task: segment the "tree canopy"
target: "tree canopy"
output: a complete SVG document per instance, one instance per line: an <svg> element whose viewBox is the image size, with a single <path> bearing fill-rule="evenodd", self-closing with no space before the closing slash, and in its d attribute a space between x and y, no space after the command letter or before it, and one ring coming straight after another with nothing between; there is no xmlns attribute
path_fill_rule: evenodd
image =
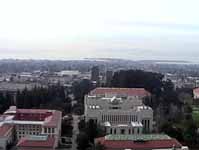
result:
<svg viewBox="0 0 199 150"><path fill-rule="evenodd" d="M36 87L31 90L24 89L23 91L18 91L16 96L17 106L19 108L24 108L28 109L29 108L41 108L52 109L56 109L61 111L64 113L69 113L71 110L71 102L70 98L67 97L67 95L65 95L65 90L63 86L57 85L53 85L55 86L50 86L47 88L40 87Z"/></svg>

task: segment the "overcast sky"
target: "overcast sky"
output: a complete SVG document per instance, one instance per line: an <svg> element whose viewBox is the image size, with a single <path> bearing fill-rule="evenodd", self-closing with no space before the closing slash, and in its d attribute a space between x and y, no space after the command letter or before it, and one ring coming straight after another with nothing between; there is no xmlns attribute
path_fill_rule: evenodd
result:
<svg viewBox="0 0 199 150"><path fill-rule="evenodd" d="M199 0L97 0L18 0L0 0L0 58L18 58L49 59L78 59L88 57L103 57L116 58L139 59L179 59L184 60L199 59Z"/></svg>

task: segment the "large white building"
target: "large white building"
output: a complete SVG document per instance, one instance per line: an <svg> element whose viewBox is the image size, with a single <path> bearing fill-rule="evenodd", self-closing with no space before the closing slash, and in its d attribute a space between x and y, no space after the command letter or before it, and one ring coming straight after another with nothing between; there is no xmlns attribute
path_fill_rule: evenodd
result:
<svg viewBox="0 0 199 150"><path fill-rule="evenodd" d="M143 99L147 97L150 98L151 94L143 88L97 88L92 90L89 94L85 96L85 117L86 121L92 119L99 124L104 125L106 130L107 134L135 134L148 133L152 131L153 121L153 111L150 107L143 105Z"/></svg>

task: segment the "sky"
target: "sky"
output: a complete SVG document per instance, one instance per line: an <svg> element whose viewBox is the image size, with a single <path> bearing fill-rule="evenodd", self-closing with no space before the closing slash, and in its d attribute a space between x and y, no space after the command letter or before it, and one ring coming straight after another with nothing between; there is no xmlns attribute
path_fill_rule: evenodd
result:
<svg viewBox="0 0 199 150"><path fill-rule="evenodd" d="M197 60L199 57L199 0L16 0L0 0L0 59L7 58L34 59L71 59L94 58L118 58L138 60L139 59L153 59L186 60Z"/></svg>

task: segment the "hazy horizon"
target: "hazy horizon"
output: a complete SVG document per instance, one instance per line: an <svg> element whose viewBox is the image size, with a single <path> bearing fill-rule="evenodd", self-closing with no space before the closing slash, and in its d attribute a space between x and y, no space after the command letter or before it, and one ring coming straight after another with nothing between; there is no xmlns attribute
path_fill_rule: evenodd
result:
<svg viewBox="0 0 199 150"><path fill-rule="evenodd" d="M0 16L1 20L0 27L0 59L12 58L15 59L48 59L55 60L60 59L64 60L71 59L96 58L116 58L136 60L177 60L196 61L199 57L199 19L199 11L198 9L199 1L191 0L155 0L151 1L145 0L121 0L115 1L111 0L107 1L86 0L82 1L74 0L62 0L58 1L52 0L32 0L28 1L24 0L12 1L0 1Z"/></svg>

